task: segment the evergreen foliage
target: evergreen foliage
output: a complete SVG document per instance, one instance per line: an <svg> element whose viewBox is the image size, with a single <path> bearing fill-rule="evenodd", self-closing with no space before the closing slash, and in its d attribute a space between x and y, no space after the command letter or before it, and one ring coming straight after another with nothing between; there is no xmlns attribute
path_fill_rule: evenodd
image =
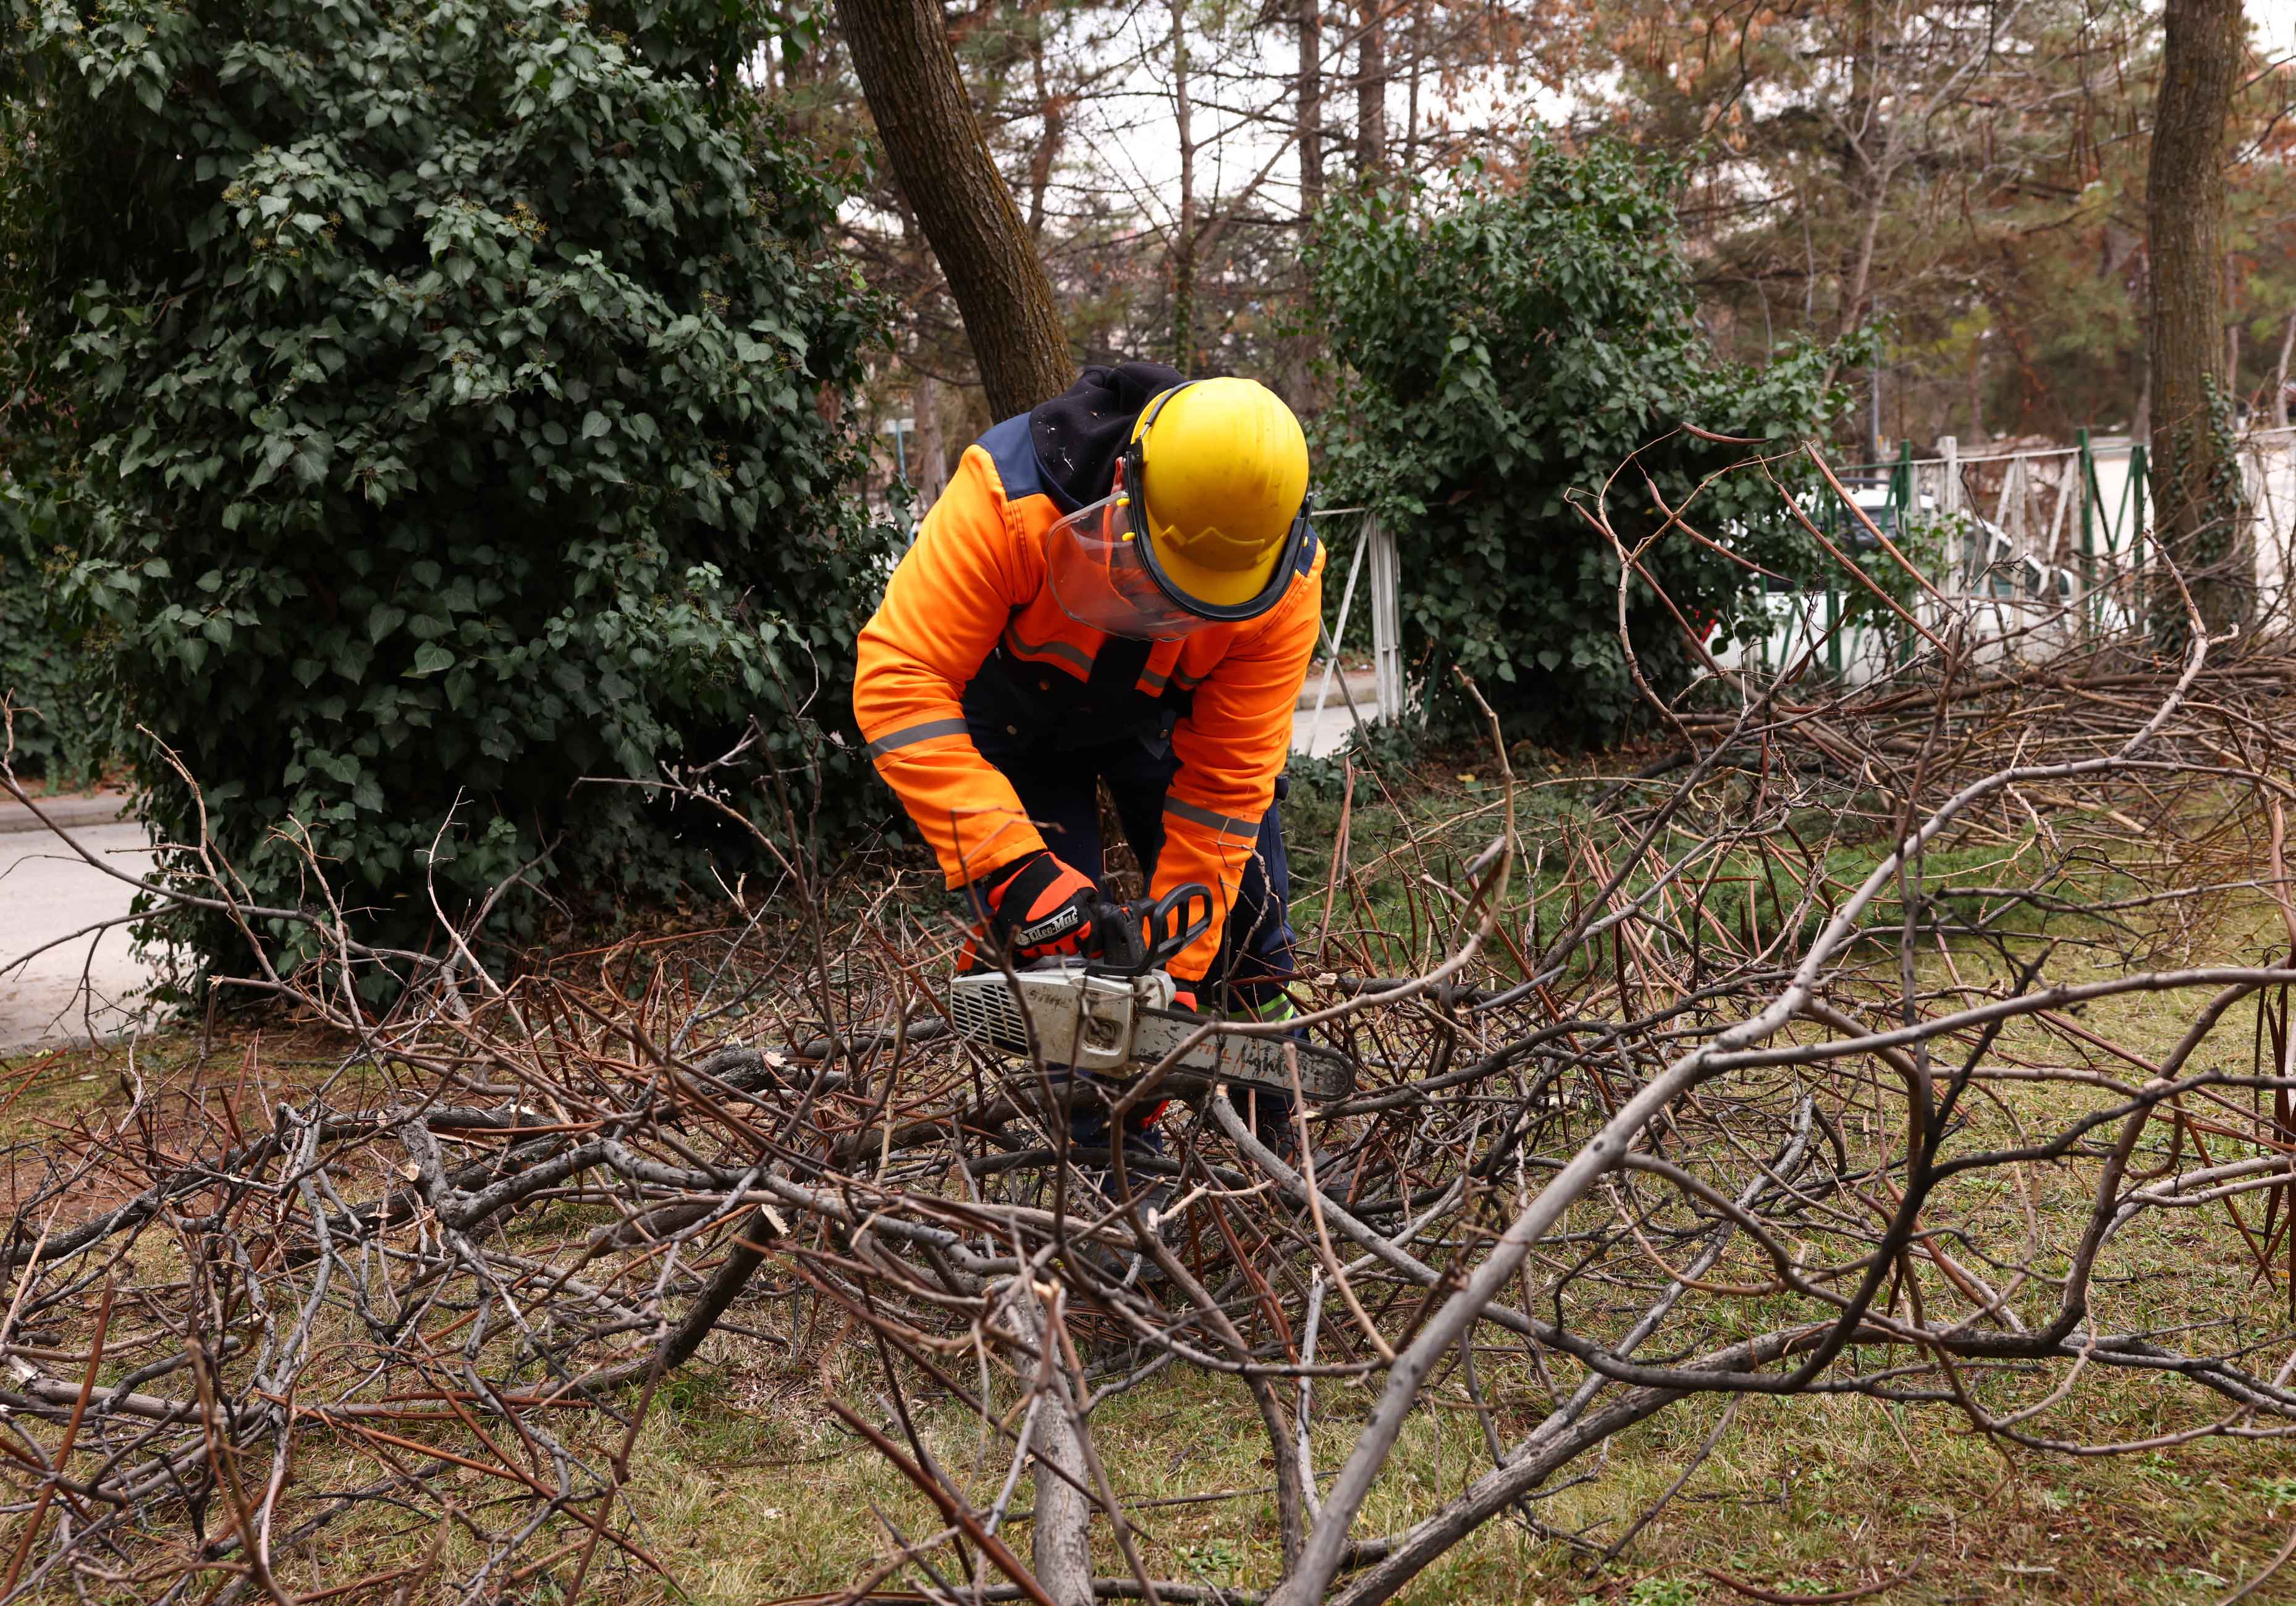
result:
<svg viewBox="0 0 2296 1606"><path fill-rule="evenodd" d="M73 786L95 779L118 744L109 718L114 710L101 676L88 674L86 645L57 604L60 578L72 560L67 537L76 513L76 485L61 438L71 430L71 414L50 391L21 334L29 325L17 298L23 287L0 254L0 704L4 704L4 725L0 727L0 755L20 779L43 778L53 785ZM0 247L8 240L6 204L22 194L10 181L21 143L18 103L0 94Z"/></svg>
<svg viewBox="0 0 2296 1606"><path fill-rule="evenodd" d="M791 765L824 752L830 807L850 807L858 752L820 738L805 714L843 722L854 635L880 583L888 543L846 491L862 460L846 403L881 310L820 248L837 196L759 111L735 73L763 42L760 12L716 0L644 0L593 8L570 0L17 0L5 94L31 135L5 175L12 287L38 356L74 410L70 465L85 504L64 596L98 637L129 717L166 743L205 789L206 819L258 905L310 899L301 838L381 938L408 938L430 922L428 878L454 914L534 860L533 886L578 898L662 893L700 870L707 830L676 829L638 787L576 784L588 775L644 780L716 757L759 714L773 758ZM160 831L192 835L201 802L151 742L137 767Z"/></svg>
<svg viewBox="0 0 2296 1606"><path fill-rule="evenodd" d="M61 574L70 559L58 537L70 508L70 490L47 478L56 460L53 439L41 426L36 392L6 383L9 359L0 353L0 398L12 392L19 405L0 407L0 696L7 701L5 729L0 729L0 750L19 778L43 777L53 785L71 786L95 779L116 745L102 680L86 672L86 659L55 602Z"/></svg>
<svg viewBox="0 0 2296 1606"><path fill-rule="evenodd" d="M1661 521L1639 473L1677 509L1704 477L1749 455L1679 431L1682 423L1789 447L1839 414L1849 399L1830 376L1863 349L1794 344L1760 370L1719 361L1701 332L1675 216L1680 168L1603 143L1579 155L1541 145L1508 186L1474 174L1451 196L1369 194L1326 210L1311 250L1316 317L1329 332L1337 400L1322 424L1324 499L1369 503L1398 532L1406 659L1440 725L1464 715L1450 667L1472 673L1515 738L1601 743L1627 730L1641 708L1618 636L1617 560L1609 543L1575 507L1635 456L1609 494L1611 520L1630 540ZM1785 572L1814 572L1814 552L1782 516L1777 494L1758 472L1740 472L1702 493L1693 521L1756 561ZM1756 580L1741 566L1677 531L1651 550L1648 563L1678 606L1733 633L1757 635ZM1664 695L1687 684L1693 663L1672 617L1639 579L1629 590L1628 622L1644 676Z"/></svg>

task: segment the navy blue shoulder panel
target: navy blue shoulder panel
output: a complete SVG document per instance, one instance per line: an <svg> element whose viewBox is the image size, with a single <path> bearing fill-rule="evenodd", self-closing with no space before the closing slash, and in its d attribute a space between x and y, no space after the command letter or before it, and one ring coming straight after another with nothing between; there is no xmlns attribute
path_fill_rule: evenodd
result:
<svg viewBox="0 0 2296 1606"><path fill-rule="evenodd" d="M1074 511L1077 505L1044 471L1032 438L1030 414L1021 414L996 424L975 443L989 455L1009 502L1040 494L1050 498L1063 512Z"/></svg>

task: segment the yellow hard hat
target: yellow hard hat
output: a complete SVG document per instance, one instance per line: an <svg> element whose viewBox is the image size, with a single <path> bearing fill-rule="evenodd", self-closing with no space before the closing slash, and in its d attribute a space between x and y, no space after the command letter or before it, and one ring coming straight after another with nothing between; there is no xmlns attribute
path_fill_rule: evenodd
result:
<svg viewBox="0 0 2296 1606"><path fill-rule="evenodd" d="M1170 583L1201 603L1226 610L1252 602L1267 590L1276 565L1292 554L1294 525L1302 514L1309 472L1308 447L1300 423L1284 402L1263 385L1249 379L1225 377L1191 382L1160 393L1144 407L1135 428L1130 462L1137 465L1136 490L1157 562Z"/></svg>

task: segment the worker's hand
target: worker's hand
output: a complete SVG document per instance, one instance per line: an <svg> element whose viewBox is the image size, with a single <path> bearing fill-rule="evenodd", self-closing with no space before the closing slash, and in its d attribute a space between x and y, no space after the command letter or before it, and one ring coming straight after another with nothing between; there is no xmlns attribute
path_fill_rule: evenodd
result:
<svg viewBox="0 0 2296 1606"><path fill-rule="evenodd" d="M1197 1012L1198 1006L1194 983L1175 978L1175 989L1170 1007L1193 1013Z"/></svg>
<svg viewBox="0 0 2296 1606"><path fill-rule="evenodd" d="M1009 943L1016 961L1086 952L1095 936L1094 919L1101 897L1094 881L1046 850L1040 849L996 873L983 894L994 936Z"/></svg>

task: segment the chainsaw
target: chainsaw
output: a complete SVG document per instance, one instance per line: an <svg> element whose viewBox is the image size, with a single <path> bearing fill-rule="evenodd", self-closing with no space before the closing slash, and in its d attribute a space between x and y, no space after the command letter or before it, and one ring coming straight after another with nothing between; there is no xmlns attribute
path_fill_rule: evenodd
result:
<svg viewBox="0 0 2296 1606"><path fill-rule="evenodd" d="M1163 967L1210 928L1211 897L1203 884L1190 882L1157 899L1102 904L1094 916L1090 951L1081 957L1039 960L1013 971L961 974L949 984L949 1016L956 1035L1004 1053L1119 1082L1161 1063L1211 1021L1207 1016L1173 1007L1177 985ZM1292 1038L1222 1035L1216 1030L1175 1059L1172 1070L1290 1094L1296 1085L1310 1102L1345 1099L1353 1091L1353 1065L1344 1055Z"/></svg>

